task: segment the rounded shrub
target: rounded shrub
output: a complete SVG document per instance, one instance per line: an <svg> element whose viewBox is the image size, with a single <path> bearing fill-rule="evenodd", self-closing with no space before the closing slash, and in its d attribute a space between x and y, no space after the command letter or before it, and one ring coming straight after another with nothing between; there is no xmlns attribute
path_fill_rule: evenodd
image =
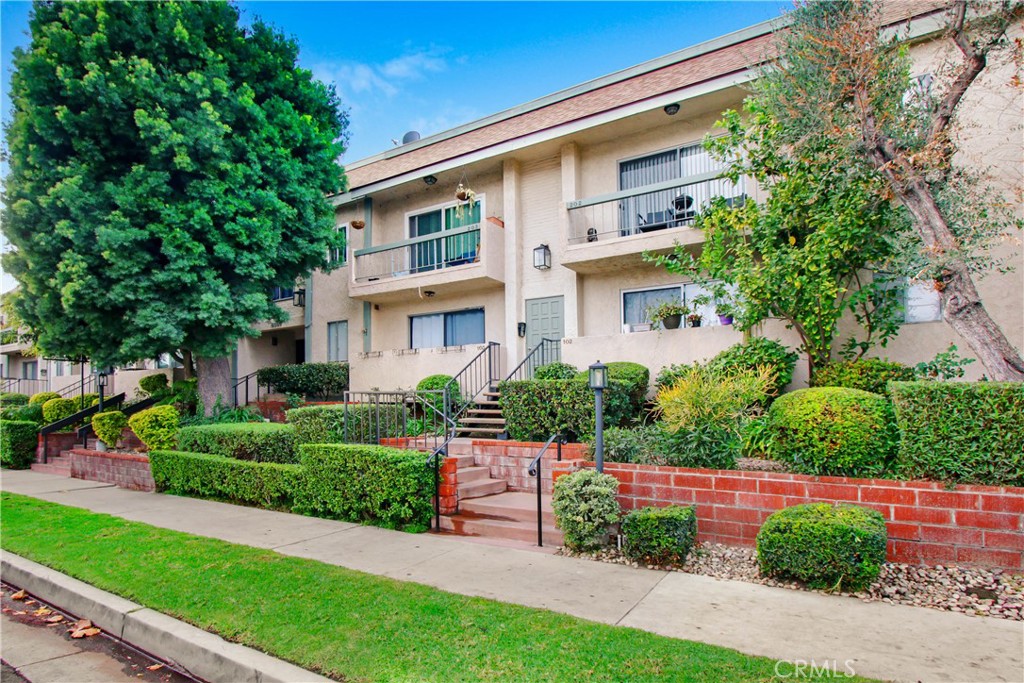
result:
<svg viewBox="0 0 1024 683"><path fill-rule="evenodd" d="M1 420L0 425L0 466L12 469L19 469L28 468L35 459L37 443L38 423L27 421L15 421Z"/></svg>
<svg viewBox="0 0 1024 683"><path fill-rule="evenodd" d="M669 506L667 507L649 507L631 511L622 521L621 530L624 538L623 552L629 559L655 565L683 564L693 547L697 537L697 520L694 506Z"/></svg>
<svg viewBox="0 0 1024 683"><path fill-rule="evenodd" d="M859 590L867 587L878 575L886 556L887 532L883 517L878 511L854 505L834 505L827 503L809 503L782 509L769 516L759 531L756 541L759 567L763 575L800 580L812 587L839 590Z"/></svg>
<svg viewBox="0 0 1024 683"><path fill-rule="evenodd" d="M580 470L571 474L560 477L555 481L552 505L557 525L562 530L565 546L572 550L584 552L597 549L606 544L610 527L620 519L620 507L616 498L619 482L614 477L591 470Z"/></svg>
<svg viewBox="0 0 1024 683"><path fill-rule="evenodd" d="M416 391L429 391L440 392L444 389L454 377L444 374L435 374L423 378L416 386ZM438 413L443 413L444 407L442 395L438 393L422 396L420 402L425 412L430 413L432 409ZM462 401L458 385L453 383L449 396L450 406L454 409Z"/></svg>
<svg viewBox="0 0 1024 683"><path fill-rule="evenodd" d="M9 406L26 405L29 401L29 396L20 393L8 392L0 392L0 406Z"/></svg>
<svg viewBox="0 0 1024 683"><path fill-rule="evenodd" d="M43 409L42 404L28 404L24 405L14 406L0 408L0 419L12 421L28 421L40 425L44 424Z"/></svg>
<svg viewBox="0 0 1024 683"><path fill-rule="evenodd" d="M138 384L141 391L145 392L151 396L164 393L168 390L168 379L166 375L162 373L158 373L145 376L139 379Z"/></svg>
<svg viewBox="0 0 1024 683"><path fill-rule="evenodd" d="M645 403L650 380L650 370L640 363L621 361L606 363L608 379L622 382L627 388L629 403L628 411L630 419L639 415ZM575 379L582 382L589 382L589 369L578 372Z"/></svg>
<svg viewBox="0 0 1024 683"><path fill-rule="evenodd" d="M816 371L810 383L812 387L844 387L881 394L888 394L887 385L889 381L912 381L916 378L915 369L897 362L872 358L863 358L855 361L837 362L831 363Z"/></svg>
<svg viewBox="0 0 1024 683"><path fill-rule="evenodd" d="M116 447L117 442L120 440L123 429L128 426L128 418L120 411L114 410L95 414L92 418L91 425L98 438L110 447Z"/></svg>
<svg viewBox="0 0 1024 683"><path fill-rule="evenodd" d="M45 424L50 424L64 419L80 411L78 399L62 398L53 398L46 401L43 405L43 416Z"/></svg>
<svg viewBox="0 0 1024 683"><path fill-rule="evenodd" d="M56 392L45 391L43 392L39 392L33 395L29 398L28 403L33 405L37 404L42 405L47 401L56 398L61 398L60 394Z"/></svg>
<svg viewBox="0 0 1024 683"><path fill-rule="evenodd" d="M775 378L769 393L771 397L778 396L791 381L798 357L797 354L779 341L759 337L755 337L746 342L734 345L717 354L707 365L710 369L728 374L738 371L756 370L761 367L766 367L771 370Z"/></svg>
<svg viewBox="0 0 1024 683"><path fill-rule="evenodd" d="M173 405L163 405L144 410L130 417L128 423L131 429L149 450L169 450L175 448L181 415Z"/></svg>
<svg viewBox="0 0 1024 683"><path fill-rule="evenodd" d="M576 367L567 363L559 362L554 362L538 367L534 372L533 380L556 380L573 379L579 372Z"/></svg>
<svg viewBox="0 0 1024 683"><path fill-rule="evenodd" d="M768 421L774 458L792 463L796 470L805 474L861 477L874 476L882 473L893 456L897 442L891 405L884 396L854 389L829 387L804 389L784 395L774 402L768 412Z"/></svg>
<svg viewBox="0 0 1024 683"><path fill-rule="evenodd" d="M98 403L99 399L99 393L92 392L72 397L72 399L76 401L79 410L89 407Z"/></svg>

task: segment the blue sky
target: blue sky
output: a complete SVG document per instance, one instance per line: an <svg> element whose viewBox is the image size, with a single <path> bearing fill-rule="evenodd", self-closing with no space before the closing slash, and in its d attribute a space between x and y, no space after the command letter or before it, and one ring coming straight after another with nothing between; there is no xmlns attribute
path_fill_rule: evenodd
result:
<svg viewBox="0 0 1024 683"><path fill-rule="evenodd" d="M299 41L302 64L323 80L335 82L350 115L350 147L344 160L352 161L386 150L409 129L431 134L776 16L792 5L790 1L732 2L239 2L245 20L258 16ZM28 1L2 0L0 7L0 48L3 54L2 110L5 121L11 109L7 91L13 47L27 44Z"/></svg>

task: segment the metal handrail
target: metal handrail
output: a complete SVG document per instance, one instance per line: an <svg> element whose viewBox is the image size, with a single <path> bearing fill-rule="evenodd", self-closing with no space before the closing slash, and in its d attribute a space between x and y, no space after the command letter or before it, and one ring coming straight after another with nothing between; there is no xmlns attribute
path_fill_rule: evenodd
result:
<svg viewBox="0 0 1024 683"><path fill-rule="evenodd" d="M70 397L77 393L81 395L88 393L87 389L95 388L96 374L89 374L77 382L62 389L57 392L61 397Z"/></svg>
<svg viewBox="0 0 1024 683"><path fill-rule="evenodd" d="M244 385L246 399L244 405L249 405L249 386L250 380L257 377L258 372L254 371L237 380L232 387L234 406L238 407L238 387ZM256 400L259 401L260 397L260 384L257 379L256 384ZM268 384L268 394L270 389Z"/></svg>
<svg viewBox="0 0 1024 683"><path fill-rule="evenodd" d="M495 362L494 354L501 345L494 341L490 342L454 376L444 385L445 399L445 413L451 417L452 422L457 422L459 416L468 409L482 392L493 385L499 378L495 371L495 366L500 364ZM480 380L482 378L483 382L477 381L474 389L471 384L471 391L467 392L468 396L463 395L462 386L464 381ZM460 399L458 407L452 404L453 391L458 391ZM479 362L486 353L486 374L483 364Z"/></svg>
<svg viewBox="0 0 1024 683"><path fill-rule="evenodd" d="M551 445L552 443L557 441L557 461L562 461L562 445L566 443L566 438L562 433L557 432L549 438L528 467L528 476L536 476L537 484L537 521L538 547L543 547L542 489L541 484L542 457Z"/></svg>
<svg viewBox="0 0 1024 683"><path fill-rule="evenodd" d="M522 379L532 379L533 373L537 368L548 363L542 362L539 364L529 365L535 355L539 353L542 361L545 359L546 348L550 345L560 345L561 339L556 339L542 338L541 340L508 375L504 381L512 380L524 367L527 369L527 376ZM560 353L557 353L561 346L556 346L556 360L560 359Z"/></svg>
<svg viewBox="0 0 1024 683"><path fill-rule="evenodd" d="M58 431L63 428L74 424L100 411L100 407L98 404L87 407L72 415L50 424L44 426L39 430L39 434L43 437L43 464L47 463L47 445L48 435ZM104 407L118 405L125 400L126 395L123 392L104 400Z"/></svg>

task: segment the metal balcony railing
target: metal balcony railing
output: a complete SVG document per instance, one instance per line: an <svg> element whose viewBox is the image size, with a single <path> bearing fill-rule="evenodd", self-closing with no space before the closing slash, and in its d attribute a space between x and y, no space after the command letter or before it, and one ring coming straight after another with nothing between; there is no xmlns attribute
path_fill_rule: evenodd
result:
<svg viewBox="0 0 1024 683"><path fill-rule="evenodd" d="M567 203L569 218L569 244L582 244L675 228L692 228L696 215L706 208L713 197L724 197L732 203L742 203L746 198L743 179L737 184L720 177L717 170L680 179L665 181L640 187Z"/></svg>
<svg viewBox="0 0 1024 683"><path fill-rule="evenodd" d="M357 250L354 255L354 275L357 282L367 282L400 277L478 262L480 258L481 232L480 224L478 223L392 243Z"/></svg>

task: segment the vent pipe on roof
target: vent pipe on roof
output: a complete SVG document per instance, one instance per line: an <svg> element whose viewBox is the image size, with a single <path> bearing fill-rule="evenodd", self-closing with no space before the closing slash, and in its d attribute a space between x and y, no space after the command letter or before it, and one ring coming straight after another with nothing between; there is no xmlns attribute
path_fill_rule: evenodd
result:
<svg viewBox="0 0 1024 683"><path fill-rule="evenodd" d="M419 132L415 131L410 131L405 133L402 139L402 144L408 144L420 140L421 137Z"/></svg>

